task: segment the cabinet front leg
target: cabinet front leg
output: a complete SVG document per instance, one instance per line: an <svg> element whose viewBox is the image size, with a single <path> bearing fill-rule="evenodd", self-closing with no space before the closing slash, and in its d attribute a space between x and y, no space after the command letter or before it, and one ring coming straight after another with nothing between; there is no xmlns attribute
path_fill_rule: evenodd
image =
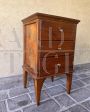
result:
<svg viewBox="0 0 90 112"><path fill-rule="evenodd" d="M23 80L24 88L28 87L27 86L27 74L28 76L27 71L24 70L23 73Z"/></svg>
<svg viewBox="0 0 90 112"><path fill-rule="evenodd" d="M54 80L54 76L51 76L52 83Z"/></svg>
<svg viewBox="0 0 90 112"><path fill-rule="evenodd" d="M43 79L34 79L35 92L37 105L41 104L40 103L40 99L41 91L45 78Z"/></svg>
<svg viewBox="0 0 90 112"><path fill-rule="evenodd" d="M67 76L67 84L66 82L67 93L70 94L70 92L72 84L72 74L66 74Z"/></svg>

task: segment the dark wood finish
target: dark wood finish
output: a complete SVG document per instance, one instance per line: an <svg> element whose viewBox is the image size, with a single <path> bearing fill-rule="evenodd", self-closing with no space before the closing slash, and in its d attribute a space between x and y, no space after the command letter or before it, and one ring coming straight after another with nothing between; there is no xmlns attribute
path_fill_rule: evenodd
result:
<svg viewBox="0 0 90 112"><path fill-rule="evenodd" d="M58 57L59 57L66 54L67 52L69 55L73 55L74 54L74 50L39 50L39 57L41 58L45 57L48 53L48 57L55 57L56 54Z"/></svg>
<svg viewBox="0 0 90 112"><path fill-rule="evenodd" d="M62 55L59 57L57 56L59 55L57 55L50 57L44 58L46 57L40 58L40 68L39 66L40 75L41 77L49 75L47 76L50 76L61 73L67 73L67 71L70 72L74 71L73 70L73 55L70 55L70 56L66 54L66 55ZM67 55L68 57L69 58L67 62L66 58L67 60Z"/></svg>
<svg viewBox="0 0 90 112"><path fill-rule="evenodd" d="M35 13L26 18L21 21L26 24L27 24L34 20L38 19L45 20L50 20L55 21L53 20L58 21L63 21L72 23L76 23L76 24L80 22L80 20L69 18L59 16L47 14L40 13L36 12L38 13Z"/></svg>
<svg viewBox="0 0 90 112"><path fill-rule="evenodd" d="M72 83L72 74L69 73L65 75L67 75L67 82L66 86L67 90L67 93L70 94L71 87Z"/></svg>
<svg viewBox="0 0 90 112"><path fill-rule="evenodd" d="M41 104L40 103L40 97L41 91L45 78L41 79L36 79L34 80L35 92L37 105Z"/></svg>
<svg viewBox="0 0 90 112"><path fill-rule="evenodd" d="M74 19L68 18L51 15L39 13L35 13L29 17L23 20L22 20L24 28L24 52L23 71L24 86L26 89L27 85L27 75L30 74L34 80L35 89L36 99L37 105L39 105L40 99L41 89L45 79L48 77L51 77L52 82L54 80L54 76L59 75L66 74L67 76L67 86L66 84L67 89L67 93L70 94L72 79L73 68L74 54L75 44L76 32L77 24L81 21Z"/></svg>
<svg viewBox="0 0 90 112"><path fill-rule="evenodd" d="M61 36L64 35L64 39L65 41L68 40L68 41L72 40L70 41L75 40L75 35L76 31L75 33L76 25L77 24L67 23L66 23L62 21L63 22L52 21L48 21L44 20L46 21L41 21L41 25L42 29L40 30L42 30L41 35L41 37L44 37L40 39L43 40L50 40L49 36L49 32L52 32L52 40L60 40L61 42L62 38Z"/></svg>
<svg viewBox="0 0 90 112"><path fill-rule="evenodd" d="M60 41L41 41L41 50L62 50L63 51L63 50L68 50L68 51L74 50L74 41L65 41L62 43L62 46ZM51 43L49 44L49 43ZM51 45L50 45L51 44Z"/></svg>
<svg viewBox="0 0 90 112"><path fill-rule="evenodd" d="M23 78L24 88L28 87L27 86L27 71L24 70L23 73Z"/></svg>

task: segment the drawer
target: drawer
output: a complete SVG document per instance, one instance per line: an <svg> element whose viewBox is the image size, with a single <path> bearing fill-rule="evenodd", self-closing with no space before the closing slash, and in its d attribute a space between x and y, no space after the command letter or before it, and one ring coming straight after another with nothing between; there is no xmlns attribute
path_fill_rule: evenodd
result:
<svg viewBox="0 0 90 112"><path fill-rule="evenodd" d="M60 73L65 73L73 71L73 55L71 55L65 54L67 55L63 55L58 57L58 55L54 55L53 57L48 57L40 58L40 62L39 69L40 76L45 75L45 76L50 75L54 75Z"/></svg>
<svg viewBox="0 0 90 112"><path fill-rule="evenodd" d="M61 39L66 40L75 40L76 28L76 24L69 23L63 22L48 21L42 21L41 28L41 40L63 40Z"/></svg>
<svg viewBox="0 0 90 112"><path fill-rule="evenodd" d="M68 50L74 50L74 46L75 42L73 41L63 41L65 42L59 41L41 41L41 45L40 49L43 50L61 50L59 51L63 50L61 51L66 50L70 51Z"/></svg>

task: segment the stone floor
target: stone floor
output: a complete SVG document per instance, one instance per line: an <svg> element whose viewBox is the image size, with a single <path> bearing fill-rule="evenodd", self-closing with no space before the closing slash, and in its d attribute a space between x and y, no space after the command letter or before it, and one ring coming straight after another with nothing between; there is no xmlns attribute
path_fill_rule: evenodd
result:
<svg viewBox="0 0 90 112"><path fill-rule="evenodd" d="M55 77L54 82L51 81L51 79L47 79L44 84L43 87L41 94L41 102L40 106L37 107L35 101L35 94L33 84L33 80L30 79L28 88L26 89L23 88L22 79L22 75L5 78L1 78L0 81L0 112L90 112L90 64L85 64L83 65L79 65L75 67L73 75L73 80L71 93L69 96L66 92L66 90L65 86L66 80L65 75L62 77Z"/></svg>

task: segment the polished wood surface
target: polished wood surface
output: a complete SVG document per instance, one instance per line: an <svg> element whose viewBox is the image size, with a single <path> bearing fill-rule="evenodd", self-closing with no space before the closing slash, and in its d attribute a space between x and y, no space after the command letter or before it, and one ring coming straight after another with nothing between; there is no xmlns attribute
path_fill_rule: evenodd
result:
<svg viewBox="0 0 90 112"><path fill-rule="evenodd" d="M61 73L66 73L68 70L68 72L72 72L73 70L73 55L69 55L71 56L65 55L62 55L58 57L58 55L56 55L52 57L46 57L40 58L40 76L43 76L41 77L46 76L48 76L46 75L50 76ZM68 56L68 57L69 58L67 62L67 57Z"/></svg>
<svg viewBox="0 0 90 112"><path fill-rule="evenodd" d="M25 34L26 33L25 39L26 37L26 41L25 46L26 44L25 48L26 56L25 60L26 62L25 63L31 67L36 73L37 71L37 51L38 53L37 49L38 51L37 46L38 46L37 39L37 24L35 23L34 23L24 26L26 27L25 32L26 30Z"/></svg>
<svg viewBox="0 0 90 112"><path fill-rule="evenodd" d="M38 19L43 20L50 20L55 21L53 20L58 21L63 21L77 24L81 21L80 20L69 18L59 16L48 14L40 13L36 12L38 13L35 13L24 19L21 21L25 24L27 24L34 20Z"/></svg>
<svg viewBox="0 0 90 112"><path fill-rule="evenodd" d="M36 102L38 106L40 103L40 99L41 91L45 78L41 79L34 79L35 92L36 98Z"/></svg>
<svg viewBox="0 0 90 112"><path fill-rule="evenodd" d="M67 84L66 82L67 93L70 94L71 87L72 83L72 74L69 73L65 75L67 75Z"/></svg>
<svg viewBox="0 0 90 112"><path fill-rule="evenodd" d="M41 50L69 50L67 51L71 50L69 51L74 50L74 41L64 41L61 46L61 42L59 41L41 41Z"/></svg>
<svg viewBox="0 0 90 112"><path fill-rule="evenodd" d="M47 77L51 77L51 80L54 81L54 76L66 74L67 78L67 83L66 85L67 89L67 93L70 94L71 87L72 81L73 65L74 59L75 41L76 36L76 32L77 24L81 21L74 19L68 18L51 15L39 13L36 13L34 14L23 20L22 19L24 31L24 50L23 73L24 86L26 89L27 85L27 76L29 73L32 77L34 81L35 90L36 98L37 105L39 105L40 99L41 89L43 85L44 81Z"/></svg>
<svg viewBox="0 0 90 112"><path fill-rule="evenodd" d="M62 38L61 36L64 35L64 39L66 42L66 40L70 41L71 39L71 41L75 40L75 36L76 30L75 31L76 27L76 24L69 23L65 22L67 23L60 21L62 22L52 21L48 21L44 20L46 21L41 21L41 29L42 27L41 31L42 29L41 36L42 37L44 37L40 39L43 40L50 40L49 36L49 32L52 32L52 40L60 40L61 42Z"/></svg>

